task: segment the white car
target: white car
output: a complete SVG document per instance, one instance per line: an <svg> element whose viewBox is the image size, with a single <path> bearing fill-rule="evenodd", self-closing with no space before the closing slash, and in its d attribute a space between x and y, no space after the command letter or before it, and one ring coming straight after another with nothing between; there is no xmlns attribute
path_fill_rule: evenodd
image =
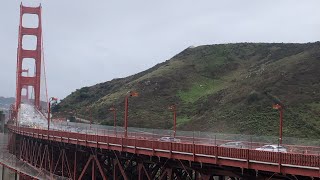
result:
<svg viewBox="0 0 320 180"><path fill-rule="evenodd" d="M285 147L277 145L264 145L264 146L254 149L257 150L264 151L277 152L281 152L286 153L287 151L287 149Z"/></svg>
<svg viewBox="0 0 320 180"><path fill-rule="evenodd" d="M240 148L241 150L241 148L245 149L249 147L248 146L241 142L228 142L226 143L225 143L219 146L222 146L220 147L235 148Z"/></svg>
<svg viewBox="0 0 320 180"><path fill-rule="evenodd" d="M162 138L158 139L159 141L170 142L181 142L181 140L173 137L160 137Z"/></svg>

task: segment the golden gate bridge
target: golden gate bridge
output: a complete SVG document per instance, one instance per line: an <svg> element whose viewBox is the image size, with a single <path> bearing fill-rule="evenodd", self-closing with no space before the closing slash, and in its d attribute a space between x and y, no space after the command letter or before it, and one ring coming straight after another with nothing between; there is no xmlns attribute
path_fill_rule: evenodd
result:
<svg viewBox="0 0 320 180"><path fill-rule="evenodd" d="M319 141L311 142L304 140L299 144L297 140L289 141L285 138L281 139L282 143L277 142L277 138L271 137L266 138L241 135L232 135L198 132L200 133L176 131L138 128L127 127L128 115L126 110L125 118L126 122L124 127L105 126L66 122L58 122L50 120L50 104L52 99L48 100L45 77L41 14L42 7L26 7L21 4L17 59L16 104L12 106L9 123L7 124L8 134L1 134L1 151L0 164L16 172L20 179L140 179L201 179L205 180L220 179L320 179L320 150ZM38 15L38 26L34 28L24 27L22 23L24 14ZM23 49L23 38L28 35L36 36L36 48L32 50ZM25 59L33 59L35 64L34 75L22 66ZM275 147L285 146L286 150L267 150L260 147L271 146L278 143ZM29 98L29 90L32 86L33 98ZM243 144L240 146L227 146L234 143Z"/></svg>

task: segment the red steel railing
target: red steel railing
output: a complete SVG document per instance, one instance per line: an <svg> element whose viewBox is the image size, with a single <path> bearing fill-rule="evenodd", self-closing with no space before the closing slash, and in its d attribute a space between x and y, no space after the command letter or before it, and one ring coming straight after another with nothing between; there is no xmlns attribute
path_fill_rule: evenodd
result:
<svg viewBox="0 0 320 180"><path fill-rule="evenodd" d="M163 142L153 139L145 139L137 137L129 137L127 138L111 136L109 134L103 135L85 134L81 133L58 131L53 130L47 131L48 130L21 127L9 126L9 129L19 134L35 137L35 138L48 139L58 141L67 141L71 143L78 142L84 142L89 145L92 144L99 144L97 145L106 144L108 145L113 144L125 148L132 147L136 149L148 149L151 151L168 152L166 153L178 154L183 159L182 155L195 157L200 156L211 158L215 157L230 158L249 161L256 161L270 163L286 164L296 166L301 166L319 168L320 166L320 156L318 155L301 154L293 153L285 153L261 151L250 149L242 149L221 147L210 144L198 144L183 142Z"/></svg>

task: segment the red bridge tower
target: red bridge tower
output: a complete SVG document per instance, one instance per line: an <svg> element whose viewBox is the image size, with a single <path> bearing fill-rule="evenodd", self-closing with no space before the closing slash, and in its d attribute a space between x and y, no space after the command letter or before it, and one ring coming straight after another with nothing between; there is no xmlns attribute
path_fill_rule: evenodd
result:
<svg viewBox="0 0 320 180"><path fill-rule="evenodd" d="M19 109L21 102L25 97L28 97L28 90L24 91L27 94L22 94L22 89L28 89L29 87L33 87L34 97L34 103L35 107L40 108L40 93L41 73L42 51L43 50L42 41L42 35L41 12L41 5L38 7L26 7L21 4L20 7L20 15L19 36L18 43L17 58L17 62L16 97L15 112ZM34 28L27 27L23 27L23 14L32 14L38 16L38 26ZM29 50L23 49L23 37L28 35L35 36L37 40L36 41L36 50ZM34 59L35 65L34 74L24 74L25 70L23 68L23 61L28 58Z"/></svg>

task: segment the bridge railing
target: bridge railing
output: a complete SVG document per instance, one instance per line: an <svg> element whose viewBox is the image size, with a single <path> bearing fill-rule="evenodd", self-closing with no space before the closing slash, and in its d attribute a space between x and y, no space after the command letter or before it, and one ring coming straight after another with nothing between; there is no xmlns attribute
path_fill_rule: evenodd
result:
<svg viewBox="0 0 320 180"><path fill-rule="evenodd" d="M177 131L175 138L180 141L186 143L204 144L217 145L219 146L229 142L242 142L246 148L251 149L255 149L268 144L278 144L278 137L272 136L257 136L234 134L227 134L207 132L193 131ZM64 132L71 132L85 134L101 135L105 135L119 137L124 137L124 127L119 127L107 126L92 124L91 127L87 124L82 123L62 122L53 122L51 128L53 130ZM320 139L315 140L309 139L297 138L283 137L283 146L285 146L288 152L298 153L305 154L320 154ZM163 137L173 137L173 131L171 130L156 129L138 128L128 127L128 136L143 139L160 139Z"/></svg>
<svg viewBox="0 0 320 180"><path fill-rule="evenodd" d="M241 148L255 149L264 145L271 144L278 144L278 137L272 136L256 136L236 134L227 134L207 132L197 131L177 131L176 134L175 141L180 141L184 143L190 143L211 145L215 145L219 146L229 142L241 142L245 146ZM64 132L71 132L89 135L105 135L119 137L124 137L124 128L120 127L106 126L94 124L90 125L82 123L77 123L61 121L53 121L49 129ZM319 154L320 150L320 139L313 140L309 139L283 137L283 145L287 148L287 152L291 152L305 154ZM22 105L19 114L19 121L26 123L19 123L19 125L25 125L28 127L46 129L47 127L47 121L45 117L41 115L41 113L32 106L26 105ZM151 139L158 140L164 137L173 137L173 130L140 128L128 127L128 136L142 139Z"/></svg>
<svg viewBox="0 0 320 180"><path fill-rule="evenodd" d="M207 132L195 131L177 131L175 138L183 142L188 143L217 145L219 146L228 142L241 142L246 146L243 148L254 149L258 148L264 145L272 144L277 145L278 143L278 137L272 136L255 136L251 135L229 134ZM62 131L83 133L87 134L91 134L106 135L118 137L124 137L124 127L117 127L92 124L91 127L87 124L82 123L64 122L59 122L51 129ZM290 137L283 137L283 145L287 150L288 152L304 154L320 154L320 140L318 139L292 138ZM171 130L156 129L140 128L128 127L128 136L143 139L159 139L162 137L173 137L173 131Z"/></svg>
<svg viewBox="0 0 320 180"><path fill-rule="evenodd" d="M256 161L258 162L275 163L275 165L284 164L316 168L320 168L320 156L316 154L303 154L288 152L290 153L273 152L261 151L253 149L243 149L222 147L216 144L196 144L193 142L163 142L156 139L149 138L145 138L138 136L133 136L129 135L126 139L122 136L115 136L114 132L108 131L104 132L107 134L92 134L69 132L68 131L52 130L48 131L43 129L38 129L10 126L9 128L21 134L33 137L40 137L45 139L48 138L59 141L67 141L69 142L74 141L78 142L79 141L86 142L86 144L108 144L108 146L129 147L149 149L149 151L159 151L167 153L176 153L186 155L181 158L189 156L202 156L210 158L218 157L221 158L229 158L241 160L249 162Z"/></svg>

